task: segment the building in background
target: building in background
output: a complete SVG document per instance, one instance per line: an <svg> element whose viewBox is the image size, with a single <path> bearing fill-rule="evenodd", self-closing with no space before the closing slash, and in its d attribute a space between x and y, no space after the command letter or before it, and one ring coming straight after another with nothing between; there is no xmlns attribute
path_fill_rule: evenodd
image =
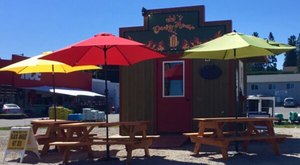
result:
<svg viewBox="0 0 300 165"><path fill-rule="evenodd" d="M118 113L120 108L119 103L120 99L119 96L120 91L119 90L119 83L115 82L108 81L107 83L108 87L108 93L109 101L108 99L109 104L109 108L112 114L113 113ZM105 86L105 80L97 79L92 79L92 91L96 93L104 94Z"/></svg>
<svg viewBox="0 0 300 165"><path fill-rule="evenodd" d="M36 114L34 116L48 116L48 107L52 105L53 100L52 97L52 93L47 92L40 90L34 90L38 87L52 87L53 83L51 73L43 73L21 74L16 74L13 72L0 72L0 104L9 103L14 103L19 105L24 109ZM66 74L62 73L55 73L55 85L57 88L61 87L65 88L76 89L91 91L92 89L92 72L87 72L79 71ZM76 97L57 94L57 105L61 105L66 106L74 110L79 111L77 109L82 102L100 103L93 98L83 98L79 99ZM0 68L4 67L11 64L28 58L22 55L12 55L12 59L8 60L0 59Z"/></svg>
<svg viewBox="0 0 300 165"><path fill-rule="evenodd" d="M292 97L298 102L296 103L300 103L300 74L274 74L270 75L248 75L247 78L247 91L248 95L257 95L270 96L274 96L275 98L276 106L282 106L282 104L284 100L284 98L288 97Z"/></svg>

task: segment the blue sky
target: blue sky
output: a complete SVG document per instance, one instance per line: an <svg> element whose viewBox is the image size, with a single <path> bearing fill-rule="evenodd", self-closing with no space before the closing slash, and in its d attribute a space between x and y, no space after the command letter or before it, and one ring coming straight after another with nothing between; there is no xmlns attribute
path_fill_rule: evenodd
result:
<svg viewBox="0 0 300 165"><path fill-rule="evenodd" d="M258 32L260 37L264 38L268 37L269 32L272 32L276 41L286 43L288 38L292 35L298 36L300 32L300 20L299 13L300 1L294 0L201 0L112 0L108 1L102 0L0 0L0 58L5 59L10 59L12 54L23 54L26 56L34 56L49 50L56 50L77 42L88 38L100 32L109 32L118 35L119 27L143 26L143 18L141 14L142 7L149 9L169 8L174 7L201 5L205 5L205 11L206 21L225 20L232 20L234 29L239 32L250 34L254 32ZM277 56L278 62L278 68L282 68L283 55Z"/></svg>

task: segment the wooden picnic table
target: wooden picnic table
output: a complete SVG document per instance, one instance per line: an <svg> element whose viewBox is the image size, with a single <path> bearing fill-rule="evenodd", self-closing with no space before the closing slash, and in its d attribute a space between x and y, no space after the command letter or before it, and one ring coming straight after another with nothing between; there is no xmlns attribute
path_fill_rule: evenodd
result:
<svg viewBox="0 0 300 165"><path fill-rule="evenodd" d="M272 149L275 154L278 155L280 154L278 144L283 141L287 137L291 137L288 135L283 135L275 134L273 122L277 118L269 117L257 117L253 118L245 117L223 117L219 118L194 118L195 121L198 121L198 132L190 133L185 133L183 134L190 137L191 141L195 143L194 151L195 155L199 153L202 144L220 147L222 155L224 159L228 159L228 148L230 142L235 142L239 141L243 142L243 150L246 152L250 141L258 141L262 140L271 143ZM237 125L241 125L245 128L237 130ZM265 127L265 130L262 131L258 129L258 125L260 127Z"/></svg>
<svg viewBox="0 0 300 165"><path fill-rule="evenodd" d="M152 139L158 136L149 136L146 134L147 128L147 124L150 122L144 121L135 121L133 122L113 122L109 123L101 122L85 122L77 123L63 124L59 125L60 131L60 137L64 137L63 140L55 141L49 144L54 145L60 147L64 151L63 162L66 163L68 162L69 158L70 149L84 149L87 151L89 158L93 157L92 152L91 145L125 145L127 153L127 164L131 160L132 154L132 150L139 148L144 148L146 156L150 156L149 151L149 147L152 143ZM95 134L95 130L92 134L91 131L96 127L115 127L113 126L123 127L126 132L129 136L112 136L107 139L104 134L102 135L98 133Z"/></svg>
<svg viewBox="0 0 300 165"><path fill-rule="evenodd" d="M60 124L75 123L75 121L61 120L55 120L57 121L50 119L43 120L45 119L41 119L37 120L32 120L31 123L34 135L39 145L43 145L42 152L41 150L41 155L44 155L48 153L50 147L49 143L50 143L58 140L62 138L59 135L59 126ZM44 134L39 134L38 131L41 128L46 128L46 130Z"/></svg>

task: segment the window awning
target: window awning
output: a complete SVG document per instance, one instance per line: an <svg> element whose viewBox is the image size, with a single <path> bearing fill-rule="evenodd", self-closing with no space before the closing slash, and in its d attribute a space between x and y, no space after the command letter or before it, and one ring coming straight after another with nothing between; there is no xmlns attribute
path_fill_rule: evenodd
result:
<svg viewBox="0 0 300 165"><path fill-rule="evenodd" d="M104 95L89 91L87 91L79 89L64 88L60 87L56 87L55 89L55 93L63 94L67 95L76 96L89 96L93 97L98 96L105 97ZM37 87L27 87L23 89L29 89L41 91L48 92L53 92L53 87L47 86L41 86Z"/></svg>

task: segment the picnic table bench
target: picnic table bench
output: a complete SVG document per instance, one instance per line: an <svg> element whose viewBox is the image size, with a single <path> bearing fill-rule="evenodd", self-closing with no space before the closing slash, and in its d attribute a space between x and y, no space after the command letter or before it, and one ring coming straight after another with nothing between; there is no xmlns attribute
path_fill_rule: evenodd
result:
<svg viewBox="0 0 300 165"><path fill-rule="evenodd" d="M122 122L112 123L111 127L116 125L123 128L126 133L128 134L127 136L115 135L111 136L110 135L108 139L102 138L103 139L93 141L93 144L99 144L120 145L125 145L127 153L127 157L126 162L129 163L132 157L132 151L140 148L144 149L145 155L146 157L150 157L149 148L149 147L152 143L154 138L159 138L159 135L147 135L147 127L148 121L133 121L129 122Z"/></svg>
<svg viewBox="0 0 300 165"><path fill-rule="evenodd" d="M61 124L60 127L63 131L59 131L64 135L61 136L65 137L63 141L55 141L48 144L60 147L64 153L63 160L64 164L68 162L69 158L70 149L83 149L87 151L89 157L93 157L92 152L91 145L125 145L127 153L127 157L126 162L129 163L132 157L132 150L139 148L143 148L145 152L145 156L150 157L149 151L149 147L152 143L152 139L159 137L158 135L146 135L147 125L148 122L142 121L136 121L134 122L115 122L111 123L99 122L77 123L65 124ZM129 136L119 136L121 135L110 136L107 140L105 137L97 136L99 134L91 134L91 131L96 127L112 127L115 126L124 127Z"/></svg>
<svg viewBox="0 0 300 165"><path fill-rule="evenodd" d="M243 150L247 152L248 146L250 141L265 141L271 143L272 149L275 154L278 155L280 154L278 144L284 141L288 137L292 137L289 135L275 134L273 125L273 121L277 119L273 118L259 117L254 118L242 117L234 118L236 117L226 117L224 118L195 118L194 120L198 121L198 128L199 128L198 132L184 133L184 135L190 137L191 142L195 143L194 151L195 155L199 153L202 144L214 146L219 147L221 150L222 155L224 159L228 159L228 148L230 143L239 141L243 142ZM244 124L245 130L233 131L224 130L225 124ZM266 127L266 131L262 132L256 129L255 125L263 125Z"/></svg>
<svg viewBox="0 0 300 165"><path fill-rule="evenodd" d="M61 120L57 120L47 119L45 120L32 120L31 123L34 135L36 140L39 145L43 145L42 151L41 152L41 156L47 154L50 148L50 145L48 145L52 142L61 140L62 138L63 137L59 136L59 126L60 124L75 123L75 121ZM46 128L46 129L45 133L42 134L37 132L41 128Z"/></svg>

